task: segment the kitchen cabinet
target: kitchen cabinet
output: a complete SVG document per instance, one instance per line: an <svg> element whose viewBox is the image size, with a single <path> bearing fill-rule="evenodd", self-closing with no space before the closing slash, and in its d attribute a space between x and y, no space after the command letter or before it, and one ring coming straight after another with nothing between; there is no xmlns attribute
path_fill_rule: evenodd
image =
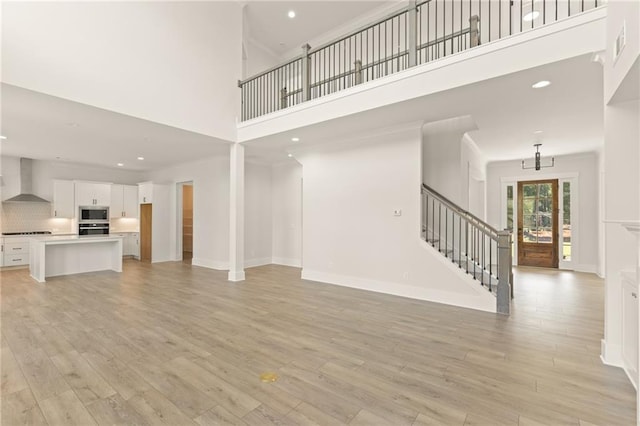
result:
<svg viewBox="0 0 640 426"><path fill-rule="evenodd" d="M138 194L139 204L149 204L153 202L153 183L149 182L145 182L147 183L142 183L138 185Z"/></svg>
<svg viewBox="0 0 640 426"><path fill-rule="evenodd" d="M138 218L138 187L131 185L123 185L113 184L111 187L111 192L110 215L111 218L120 218L124 217L129 218Z"/></svg>
<svg viewBox="0 0 640 426"><path fill-rule="evenodd" d="M113 233L112 235L118 236L123 238L123 256L131 256L139 260L139 232L122 232L120 233Z"/></svg>
<svg viewBox="0 0 640 426"><path fill-rule="evenodd" d="M29 248L30 242L29 238L22 237L14 238L8 238L4 237L2 246L3 252L3 266L20 266L29 264Z"/></svg>
<svg viewBox="0 0 640 426"><path fill-rule="evenodd" d="M75 217L74 198L74 182L66 180L54 180L52 216L58 218L71 218Z"/></svg>
<svg viewBox="0 0 640 426"><path fill-rule="evenodd" d="M135 233L129 233L125 241L126 248L127 254L132 256L138 260L140 255L139 252L139 233Z"/></svg>
<svg viewBox="0 0 640 426"><path fill-rule="evenodd" d="M78 206L109 206L111 203L111 185L107 183L79 182L75 182L75 204Z"/></svg>

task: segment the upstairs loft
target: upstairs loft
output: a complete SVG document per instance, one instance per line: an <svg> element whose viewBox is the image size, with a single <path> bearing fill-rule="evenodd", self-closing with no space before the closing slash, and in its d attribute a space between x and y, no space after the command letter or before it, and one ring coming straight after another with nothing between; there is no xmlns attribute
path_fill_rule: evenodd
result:
<svg viewBox="0 0 640 426"><path fill-rule="evenodd" d="M304 46L300 56L239 82L241 93L241 121L238 125L238 142L245 142L290 130L364 112L379 111L360 121L386 125L396 124L399 113L405 121L443 119L419 100L432 94L550 63L603 50L606 10L602 0L571 1L555 0L429 0L410 3L390 15L335 40L317 47ZM414 101L409 108L399 106L407 101ZM354 123L354 127L365 125Z"/></svg>

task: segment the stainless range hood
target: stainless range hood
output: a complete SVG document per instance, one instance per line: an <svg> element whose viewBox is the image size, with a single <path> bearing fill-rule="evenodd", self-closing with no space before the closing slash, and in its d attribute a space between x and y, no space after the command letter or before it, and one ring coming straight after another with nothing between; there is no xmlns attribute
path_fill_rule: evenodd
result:
<svg viewBox="0 0 640 426"><path fill-rule="evenodd" d="M49 203L49 201L32 194L32 159L26 158L20 158L20 194L3 201L6 203L27 202L36 203Z"/></svg>

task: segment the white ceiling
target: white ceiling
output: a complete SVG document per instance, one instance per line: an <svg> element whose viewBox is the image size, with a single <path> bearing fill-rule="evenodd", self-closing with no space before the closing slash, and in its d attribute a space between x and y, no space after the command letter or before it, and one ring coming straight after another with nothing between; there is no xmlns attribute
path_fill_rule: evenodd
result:
<svg viewBox="0 0 640 426"><path fill-rule="evenodd" d="M304 44L319 36L358 18L370 12L395 2L387 0L381 1L357 0L341 1L299 1L248 1L245 7L246 18L251 38L278 55L282 55L294 49L298 49ZM292 20L286 14L291 10L295 11L296 15Z"/></svg>
<svg viewBox="0 0 640 426"><path fill-rule="evenodd" d="M295 151L300 146L311 145L338 137L356 134L362 130L420 120L427 122L468 115L472 116L479 129L470 133L489 161L527 158L532 156L534 139L541 139L543 155L560 155L599 150L603 142L603 97L602 68L587 55L397 104L253 141L247 144L247 159L267 163L277 163L296 160L287 158L287 152ZM0 142L0 151L6 155L84 163L112 167L121 162L127 170L150 170L203 157L228 153L228 144L218 139L8 85L2 84L2 134L9 138ZM260 1L246 3L251 35L268 47L281 52L300 45L363 14L372 13L390 5L388 1L294 1L282 2ZM552 80L552 86L536 91L531 88L531 84L542 79ZM292 9L297 12L296 19L289 19L285 14ZM282 38L287 39L292 46L279 46ZM299 136L302 142L291 143L291 136ZM542 135L533 135L535 130L543 130ZM145 161L137 161L137 156L145 156Z"/></svg>
<svg viewBox="0 0 640 426"><path fill-rule="evenodd" d="M603 146L604 136L602 65L591 61L591 55L585 55L424 97L372 110L288 132L247 142L247 155L272 162L295 161L287 158L287 153L309 146L342 137L350 137L366 130L418 121L431 122L444 119L470 115L479 129L469 133L488 161L522 159L532 157L535 150L532 145L538 141L544 145L540 148L543 156L572 154L599 150ZM544 79L550 80L553 84L543 89L533 90L531 84ZM295 143L290 140L294 136L299 137L301 141Z"/></svg>
<svg viewBox="0 0 640 426"><path fill-rule="evenodd" d="M117 163L124 163L123 169L136 170L148 170L197 159L206 156L220 155L229 153L229 144L219 139L148 121L5 84L2 84L2 134L8 138L0 141L1 155L25 157L42 160L55 160L118 168ZM145 157L143 161L137 160L139 156Z"/></svg>

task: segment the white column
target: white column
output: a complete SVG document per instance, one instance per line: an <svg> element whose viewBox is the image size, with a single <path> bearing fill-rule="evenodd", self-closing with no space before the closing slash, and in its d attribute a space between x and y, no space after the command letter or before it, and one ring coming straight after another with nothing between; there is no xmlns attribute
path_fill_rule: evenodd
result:
<svg viewBox="0 0 640 426"><path fill-rule="evenodd" d="M242 281L245 279L244 264L244 146L237 143L231 146L230 157L230 221L229 268L228 281Z"/></svg>

